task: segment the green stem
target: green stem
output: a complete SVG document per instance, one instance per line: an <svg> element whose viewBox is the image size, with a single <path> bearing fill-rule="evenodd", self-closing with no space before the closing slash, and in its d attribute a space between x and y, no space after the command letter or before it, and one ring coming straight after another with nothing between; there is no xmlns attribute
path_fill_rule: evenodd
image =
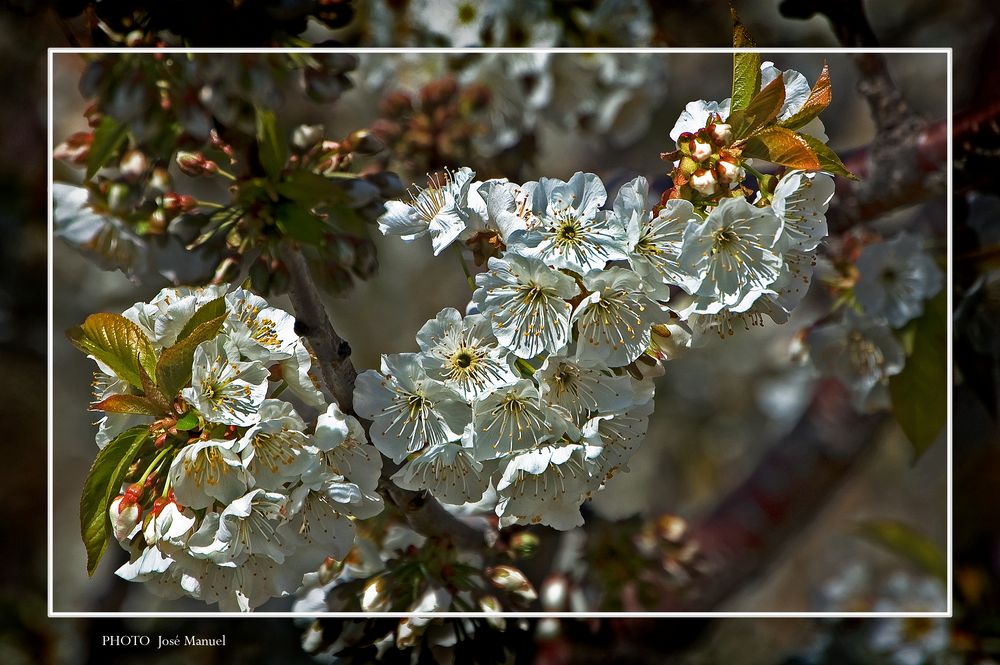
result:
<svg viewBox="0 0 1000 665"><path fill-rule="evenodd" d="M137 482L139 484L143 484L151 473L157 468L167 453L172 451L172 446L164 446L164 448L160 451L147 468Z"/></svg>
<svg viewBox="0 0 1000 665"><path fill-rule="evenodd" d="M232 181L236 181L237 177L233 174L222 168L217 166L217 174L222 176Z"/></svg>
<svg viewBox="0 0 1000 665"><path fill-rule="evenodd" d="M534 367L524 359L518 358L515 363L516 366L528 375L531 376L536 372L536 368Z"/></svg>
<svg viewBox="0 0 1000 665"><path fill-rule="evenodd" d="M171 476L169 473L166 477L163 490L160 497L166 498L170 490L171 482Z"/></svg>
<svg viewBox="0 0 1000 665"><path fill-rule="evenodd" d="M461 265L466 278L466 280L470 288L474 291L476 288L475 281L465 259L463 249L460 244L455 244L455 246L459 259Z"/></svg>
<svg viewBox="0 0 1000 665"><path fill-rule="evenodd" d="M198 200L196 203L197 207L217 209L225 209L227 206L215 202Z"/></svg>

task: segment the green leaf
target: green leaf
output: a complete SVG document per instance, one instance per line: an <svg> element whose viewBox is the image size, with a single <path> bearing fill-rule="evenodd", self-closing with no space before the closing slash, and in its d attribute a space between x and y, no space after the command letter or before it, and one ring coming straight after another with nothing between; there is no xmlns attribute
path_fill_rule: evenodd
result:
<svg viewBox="0 0 1000 665"><path fill-rule="evenodd" d="M747 107L760 88L761 78L761 61L759 53L753 52L738 52L733 55L732 111L736 111ZM734 26L733 39L733 46L737 48L752 48L756 46L746 28L737 15L735 9L731 9Z"/></svg>
<svg viewBox="0 0 1000 665"><path fill-rule="evenodd" d="M883 547L889 551L901 556L915 564L929 574L933 575L943 581L947 580L948 569L946 556L936 544L907 524L890 519L862 521L858 526L859 533L868 540Z"/></svg>
<svg viewBox="0 0 1000 665"><path fill-rule="evenodd" d="M834 151L825 144L810 135L798 133L798 135L803 139L816 154L820 164L820 170L836 175L842 176L852 180L858 180L857 176L849 171Z"/></svg>
<svg viewBox="0 0 1000 665"><path fill-rule="evenodd" d="M226 318L226 314L199 325L181 341L162 351L156 368L157 384L166 395L173 397L187 384L191 377L192 371L193 356L198 345L216 337Z"/></svg>
<svg viewBox="0 0 1000 665"><path fill-rule="evenodd" d="M81 497L80 512L81 534L88 556L87 568L89 576L93 574L107 547L111 532L110 519L108 513L111 501L117 493L129 468L142 445L149 437L148 427L137 426L122 433L100 450L87 476Z"/></svg>
<svg viewBox="0 0 1000 665"><path fill-rule="evenodd" d="M338 202L345 199L343 186L322 175L307 171L298 170L290 172L283 181L276 186L277 192L282 196L293 201L303 207L310 208L322 202Z"/></svg>
<svg viewBox="0 0 1000 665"><path fill-rule="evenodd" d="M226 307L225 296L222 296L201 306L193 315L183 327L177 338L177 342L183 341L187 337L200 325L218 318L226 313Z"/></svg>
<svg viewBox="0 0 1000 665"><path fill-rule="evenodd" d="M895 417L912 444L916 459L938 438L947 421L947 321L949 316L945 288L936 297L926 302L923 315L911 323L913 331L912 350L901 373L890 378L889 391Z"/></svg>
<svg viewBox="0 0 1000 665"><path fill-rule="evenodd" d="M277 205L275 212L275 222L281 232L295 239L307 244L318 245L322 242L325 228L324 222L318 217L299 205L291 203Z"/></svg>
<svg viewBox="0 0 1000 665"><path fill-rule="evenodd" d="M734 139L738 140L747 138L761 129L776 118L785 100L785 89L782 77L777 77L755 95L749 103L746 108L731 112L727 122L732 125Z"/></svg>
<svg viewBox="0 0 1000 665"><path fill-rule="evenodd" d="M127 137L127 127L117 122L113 117L105 115L101 120L93 136L93 140L87 157L86 178L91 179L97 171L104 167L116 153Z"/></svg>
<svg viewBox="0 0 1000 665"><path fill-rule="evenodd" d="M742 152L742 156L755 158L796 169L815 170L820 169L820 163L816 154L802 137L796 133L782 127L774 126L766 129L749 138Z"/></svg>
<svg viewBox="0 0 1000 665"><path fill-rule="evenodd" d="M107 365L116 375L137 388L143 388L138 369L140 365L151 375L156 365L155 353L151 343L136 324L120 315L108 313L97 313L89 316L83 324L67 331L67 337L76 347Z"/></svg>
<svg viewBox="0 0 1000 665"><path fill-rule="evenodd" d="M175 428L179 431L189 431L198 426L199 422L198 412L191 410L184 414L184 416L179 419L175 425Z"/></svg>
<svg viewBox="0 0 1000 665"><path fill-rule="evenodd" d="M89 409L95 411L101 411L126 414L146 415L155 417L164 415L164 410L151 400L141 396L122 394L116 394L108 397L101 401L91 404Z"/></svg>
<svg viewBox="0 0 1000 665"><path fill-rule="evenodd" d="M269 177L274 178L281 172L287 160L287 156L285 143L281 140L278 134L276 118L274 112L256 106L256 131L259 150L259 156L261 163Z"/></svg>
<svg viewBox="0 0 1000 665"><path fill-rule="evenodd" d="M784 127L791 129L797 129L807 124L828 107L832 100L832 91L828 64L824 62L823 68L819 77L813 86L807 99L799 111L779 124Z"/></svg>

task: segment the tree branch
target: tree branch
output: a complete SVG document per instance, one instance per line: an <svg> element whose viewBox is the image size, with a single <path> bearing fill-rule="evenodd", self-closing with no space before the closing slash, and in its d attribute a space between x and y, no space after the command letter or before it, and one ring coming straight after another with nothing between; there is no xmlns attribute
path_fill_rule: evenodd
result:
<svg viewBox="0 0 1000 665"><path fill-rule="evenodd" d="M325 386L345 413L353 413L353 393L357 372L350 358L350 345L334 330L301 250L284 243L280 249L280 256L290 276L289 294L298 322L306 328L306 333L318 360L320 375ZM469 549L483 548L486 534L450 513L426 491L413 491L400 488L389 479L399 467L384 459L380 488L387 500L399 510L412 529L428 537L449 541L459 547ZM366 430L371 424L362 420Z"/></svg>

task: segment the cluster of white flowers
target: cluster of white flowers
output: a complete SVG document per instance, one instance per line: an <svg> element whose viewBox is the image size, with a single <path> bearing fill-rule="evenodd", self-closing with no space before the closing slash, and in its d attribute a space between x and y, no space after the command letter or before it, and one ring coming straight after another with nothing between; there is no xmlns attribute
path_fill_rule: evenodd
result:
<svg viewBox="0 0 1000 665"><path fill-rule="evenodd" d="M825 210L833 193L833 178L820 172L786 171L771 196L752 203L734 189L714 205L698 207L684 199L671 199L653 213L647 181L640 176L622 186L609 209L606 188L597 175L577 173L568 181L546 178L518 185L503 179L478 182L470 168L461 168L417 191L408 201L391 201L379 222L381 232L411 241L429 235L435 255L457 241L494 248L485 272L475 275L476 288L465 315L447 307L417 333L419 352L383 356L381 369L360 375L354 397L360 416L372 419L371 440L388 457L405 464L393 478L404 487L429 490L446 503L478 502L492 486L501 525L540 523L564 530L582 524L580 505L626 462L644 436L653 405L653 376L663 369L659 366L704 331L731 333L735 323L760 324L765 315L780 323L801 300L810 282L817 247L826 234ZM671 136L705 128L718 103L690 103ZM714 125L724 144L726 127Z"/></svg>
<svg viewBox="0 0 1000 665"><path fill-rule="evenodd" d="M920 238L901 232L892 239L867 245L861 251L856 263L858 274L853 293L859 309L846 312L841 319L814 328L807 338L811 358L818 369L837 378L848 389L857 408L868 411L887 407L889 402L887 386L890 378L903 370L907 358L903 346L892 330L901 328L923 313L925 301L939 292L943 282L942 272L928 253L923 250Z"/></svg>
<svg viewBox="0 0 1000 665"><path fill-rule="evenodd" d="M152 433L164 429L141 462L152 459L141 483L130 484L109 508L116 539L130 552L130 560L116 572L121 578L148 583L146 587L166 597L192 596L229 611L253 609L273 597L290 595L301 585L303 574L317 569L327 556L344 557L354 544L354 518L367 518L382 511L382 499L375 493L382 463L358 421L327 401L308 371L313 360L304 339L294 332L294 317L246 290L214 286L196 289L172 288L161 291L150 303L140 302L122 314L139 328L160 355L190 328L201 307L224 303L224 322L215 337L199 344L193 354L190 382L172 400L175 415L154 422L154 416L107 414L97 439L103 445L132 425L147 425ZM132 393L131 387L100 361L98 400ZM282 382L310 410L318 413L314 427L309 427L290 402L278 397L284 389Z"/></svg>

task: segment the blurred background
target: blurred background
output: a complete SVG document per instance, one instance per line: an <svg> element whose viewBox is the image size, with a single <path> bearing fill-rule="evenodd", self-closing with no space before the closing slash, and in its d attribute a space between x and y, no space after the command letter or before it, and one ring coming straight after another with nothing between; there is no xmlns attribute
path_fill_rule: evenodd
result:
<svg viewBox="0 0 1000 665"><path fill-rule="evenodd" d="M798 426L815 395L832 395L813 371L794 362L795 334L830 306L822 293L813 293L786 326L768 326L713 343L668 364L647 438L626 474L618 475L588 508L596 544L603 524L640 524L668 514L698 525L726 512L726 504L763 480L792 516L746 552L746 569L725 577L715 608L730 611L856 610L881 601L885 610L929 603L928 609L943 609L944 595L922 567L872 535L872 521L906 524L924 543L942 551L947 540L946 448L939 440L914 465L911 447L891 419L853 416L847 409L829 415L820 447ZM2 320L6 407L18 428L3 505L12 526L5 553L2 662L128 662L159 657L147 651L101 650L97 636L110 631L227 633L228 649L164 654L160 661L310 662L298 647L300 629L285 620L267 620L271 640L260 640L261 620L45 620L45 528L39 515L44 505L44 331L45 187L44 60L38 46L88 42L73 11L22 1L4 16L3 29L10 38L29 29L40 36L35 52L3 41L22 84L3 110L5 182L10 191L0 213L7 235ZM993 380L962 370L956 372L956 620L913 625L855 621L694 620L531 623L509 636L523 662L587 662L611 656L617 662L741 663L990 662L997 649L997 526L990 512L997 466ZM96 310L119 311L154 294L162 284L135 285L119 272L100 271L65 244L56 241L53 327L55 331L54 598L56 611L179 609L113 577L112 556L87 580L77 530L77 496L94 451L92 416L87 411L90 363L61 339L60 332ZM645 105L641 119L624 114L603 133L566 121L566 109L554 109L535 125L535 159L489 174L490 159L481 160L480 177L567 177L577 170L598 172L611 192L637 173L663 182L659 151L669 149L667 133L686 101L728 97L730 58L722 55L674 54L657 56L655 103ZM378 354L414 350L413 333L443 306L463 307L468 296L458 264L431 258L425 245L375 237L381 270L328 304L337 329L352 343L358 368L377 367ZM995 17L988 5L913 3L867 3L871 31L884 46L955 46L955 110L988 112L993 100ZM992 176L988 173L997 131L987 129L956 148L956 257L990 248ZM279 113L285 130L301 122L322 122L337 136L379 119L381 90L364 84L391 67L392 56L365 56L353 77L357 85L328 110L320 104L286 104ZM828 54L835 100L823 118L834 149L847 158L871 144L876 132L852 58ZM727 11L708 3L682 2L651 15L653 45L725 47L731 28ZM782 15L776 2L737 7L759 45L837 46L845 30L821 15L799 21ZM945 118L946 66L942 55L894 54L885 61L908 104L930 123ZM77 90L84 61L63 54L54 60L54 140L86 128L83 112L88 103ZM368 29L382 3L355 3L347 26L307 25L311 41L334 38L346 44L415 39L412 34L379 35ZM877 225L915 224L940 230L944 211L940 196L871 221ZM775 63L815 79L825 57L776 53ZM980 290L970 307L977 332L989 324L994 301ZM959 297L988 269L977 255L958 278ZM405 183L421 180L425 164L392 164ZM993 350L972 342L974 365L995 367ZM766 531L772 515L739 518ZM638 127L638 134L616 141L614 129ZM73 181L74 172L57 165L55 178ZM405 89L405 67L392 73Z"/></svg>

